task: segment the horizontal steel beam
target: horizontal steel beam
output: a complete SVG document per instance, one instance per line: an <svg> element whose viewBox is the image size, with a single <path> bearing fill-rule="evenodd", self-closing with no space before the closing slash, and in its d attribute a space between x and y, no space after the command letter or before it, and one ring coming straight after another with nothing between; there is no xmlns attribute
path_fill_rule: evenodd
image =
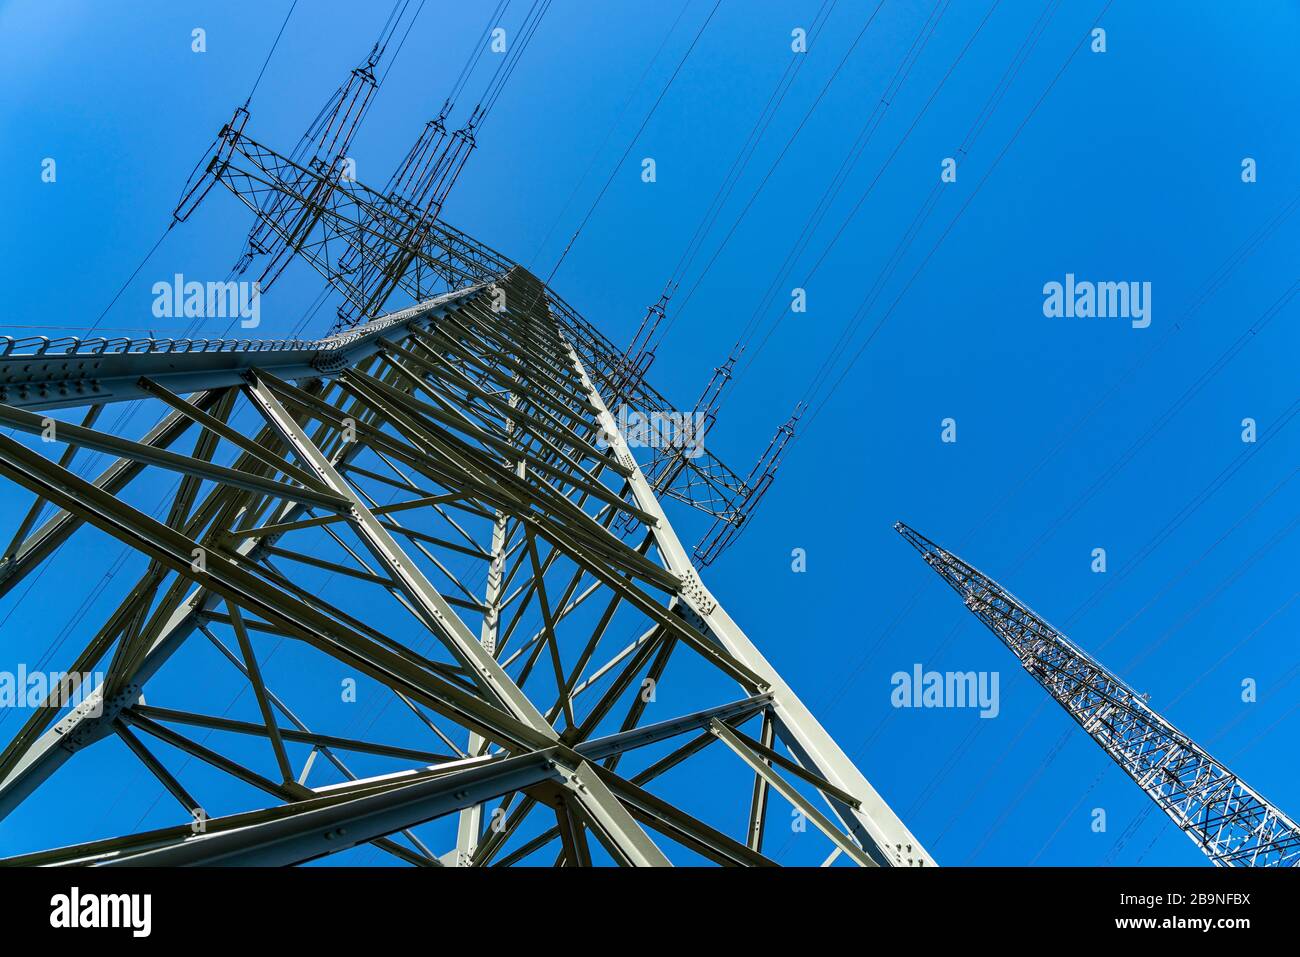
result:
<svg viewBox="0 0 1300 957"><path fill-rule="evenodd" d="M480 283L435 297L332 337L306 342L254 339L220 341L149 339L127 343L121 352L94 352L96 340L75 340L61 352L48 351L31 354L0 354L0 403L34 411L144 398L151 394L138 382L143 376L177 394L242 385L242 375L252 368L274 371L279 377L291 380L333 375L341 369L351 367L379 351L383 337L403 334L405 329L428 324L478 296L488 284Z"/></svg>

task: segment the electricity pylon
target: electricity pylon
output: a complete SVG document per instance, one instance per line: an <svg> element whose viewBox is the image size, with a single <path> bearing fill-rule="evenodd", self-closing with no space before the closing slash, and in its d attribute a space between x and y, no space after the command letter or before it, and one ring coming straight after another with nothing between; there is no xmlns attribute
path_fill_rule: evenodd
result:
<svg viewBox="0 0 1300 957"><path fill-rule="evenodd" d="M174 215L179 222L187 219L218 182L238 198L277 239L278 253L260 277L264 293L294 256L300 257L321 275L346 302L340 309L363 320L375 318L375 306L398 294L415 303L439 293L477 283L489 283L518 266L510 258L439 219L440 205L425 208L405 200L398 190L382 191L299 164L245 133L249 114L240 108L219 133L215 151L199 177L187 184ZM644 472L658 495L682 501L712 517L714 526L693 550L698 565L707 565L744 527L779 465L779 454L765 456L748 478L743 478L717 457L706 442L696 455L681 447L653 447ZM547 289L550 312L612 409L623 408L645 420L682 415L642 376L628 379L626 356L606 337L553 290ZM785 447L781 429L773 443Z"/></svg>
<svg viewBox="0 0 1300 957"><path fill-rule="evenodd" d="M1183 832L1218 866L1295 866L1300 863L1300 830L1292 820L1147 705L1147 700L994 581L902 522L894 526L939 576L959 594L968 608L1018 658L1022 666Z"/></svg>
<svg viewBox="0 0 1300 957"><path fill-rule="evenodd" d="M598 382L620 369L620 357L524 269L513 266L322 340L0 340L0 425L39 440L0 435L0 480L36 496L0 567L0 595L31 585L69 540L94 541L96 561L124 551L115 606L66 665L67 674L0 753L0 814L8 815L62 786L106 801L104 778L77 779L77 765L90 749L120 777L143 767L173 804L174 825L9 858L10 864L295 864L365 845L415 866L529 863L660 865L683 860L759 866L772 791L827 837L829 853L865 865L920 865L934 862L701 581L642 465L620 431ZM384 728L320 728L301 678L324 667L398 709ZM138 439L94 427L106 405L129 401L156 421ZM57 572L22 600L34 623L53 618L72 580ZM440 226L448 278L484 260ZM204 696L224 668L240 692L225 711ZM103 682L74 701L97 670ZM57 420L51 410L85 410Z"/></svg>

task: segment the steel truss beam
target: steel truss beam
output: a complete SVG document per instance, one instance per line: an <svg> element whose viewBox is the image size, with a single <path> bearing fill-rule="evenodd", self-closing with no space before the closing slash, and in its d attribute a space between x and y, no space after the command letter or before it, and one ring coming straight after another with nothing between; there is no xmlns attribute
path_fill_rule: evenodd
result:
<svg viewBox="0 0 1300 957"><path fill-rule="evenodd" d="M73 709L38 708L0 755L0 816L77 771L76 752L111 740L172 798L184 824L15 858L12 863L175 864L297 863L367 844L416 866L512 864L545 853L548 863L665 865L682 849L719 864L767 865L760 846L769 792L800 807L846 858L864 864L928 864L932 860L704 587L642 467L634 460L547 289L515 267L489 281L373 322L324 345L120 354L82 389L82 405L137 398L163 420L137 443L83 424L53 423L57 460L15 438L0 437L0 476L37 495L11 546L10 575L25 576L79 529L120 542L143 563L139 576L69 668L78 673L108 663L105 683ZM347 668L417 723L415 734L383 728L313 730L289 708L290 690L263 642L285 640ZM196 633L207 639L245 696L246 714L207 714L185 703L142 698L144 690ZM672 800L651 790L718 741L743 759L735 782L735 837L691 814L689 795ZM175 753L187 755L279 803L211 817ZM0 403L0 421L43 435L48 424L31 410L76 404L45 363L17 405ZM159 469L180 475L158 518L137 502L133 479ZM692 710L675 715L654 702L659 684L680 681L702 696ZM70 470L76 455L120 456L90 482ZM396 766L394 772L359 778L342 756ZM193 452L170 451L188 429L195 433ZM809 804L808 789L827 801L831 815ZM438 823L455 811L453 831Z"/></svg>

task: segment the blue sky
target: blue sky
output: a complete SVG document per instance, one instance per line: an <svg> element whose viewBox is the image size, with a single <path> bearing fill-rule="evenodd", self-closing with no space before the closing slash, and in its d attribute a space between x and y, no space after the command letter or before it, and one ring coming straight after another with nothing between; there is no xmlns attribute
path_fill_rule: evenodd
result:
<svg viewBox="0 0 1300 957"><path fill-rule="evenodd" d="M799 437L751 528L707 574L712 588L941 864L1198 864L1201 854L1158 813L1124 836L1147 800L1041 691L890 528L900 518L990 574L1152 698L1150 703L1284 809L1300 814L1294 584L1297 450L1295 301L1267 314L1294 283L1298 221L1287 212L1300 187L1294 58L1300 11L1291 3L1113 3L1105 10L1106 52L1077 51L1105 0L955 0L885 109L880 98L935 4L929 0L886 0L813 111L808 111L877 4L838 0L684 283L650 378L670 397L688 406L735 342L865 123L880 118L829 213L759 322L776 329L734 385L709 444L744 472L797 402L872 288L1041 15L1051 12L1038 39L849 341L848 357L884 322ZM9 334L87 328L163 231L187 174L253 82L289 4L106 3L0 2L0 204ZM713 6L711 0L669 4L555 2L481 136L444 218L545 276ZM790 29L811 24L820 2L723 2L555 277L555 288L618 343L627 341L671 274L790 58ZM252 101L251 134L286 151L378 32L389 6L302 0ZM355 144L358 179L379 186L452 85L493 4L427 2ZM149 285L176 272L223 279L250 222L232 197L214 193L191 221L175 229L98 328L176 333L151 316ZM1001 672L1002 712L891 710L889 675L913 667ZM1044 317L1043 284L1066 277L1152 283L1152 323ZM18 608L3 599L4 641L44 649L63 624L65 603L51 590ZM265 335L293 328L320 285L299 263L263 301ZM169 819L149 810L158 789L142 773L86 836ZM0 824L0 851L26 848L71 802ZM808 312L789 313L787 299L883 166L877 183L807 284ZM775 829L767 850L790 863L820 861L825 849ZM769 169L773 172L705 275L699 274ZM980 31L914 129L908 130L977 27ZM28 503L6 491L3 508L10 528ZM192 28L207 30L207 53L191 52ZM41 182L42 158L57 160L57 183ZM1245 417L1258 421L1259 442L1240 441ZM657 182L641 182L641 158L655 158ZM1242 158L1257 161L1258 182L1242 183ZM1107 810L1107 832L1091 832L1093 808ZM943 419L956 419L957 442L940 441ZM1258 682L1258 702L1240 700L1245 678ZM807 551L807 572L791 571L793 548ZM1096 547L1107 549L1107 572L1090 570ZM68 561L112 557L89 547Z"/></svg>

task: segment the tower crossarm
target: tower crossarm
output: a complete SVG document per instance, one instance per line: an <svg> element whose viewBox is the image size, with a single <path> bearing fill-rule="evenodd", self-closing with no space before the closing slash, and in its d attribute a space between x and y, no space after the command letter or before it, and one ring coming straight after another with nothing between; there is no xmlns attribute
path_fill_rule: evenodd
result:
<svg viewBox="0 0 1300 957"><path fill-rule="evenodd" d="M344 299L360 322L376 319L378 307L402 297L419 303L445 291L494 281L519 265L508 257L402 199L396 192L385 194L358 181L328 177L281 154L247 135L239 118L224 127L205 175L229 189L280 241L259 279L265 292L295 255L303 257ZM621 406L647 420L686 416L644 379L627 383L623 351L549 287L546 291L554 319L616 414ZM656 493L682 502L726 524L737 525L743 521L742 503L750 497L750 486L705 445L695 455L671 455L672 469L653 469L651 459L664 457L655 449L638 450L651 470ZM191 214L193 203L177 208L180 219ZM202 183L186 195L206 195Z"/></svg>
<svg viewBox="0 0 1300 957"><path fill-rule="evenodd" d="M1218 866L1294 866L1300 863L1300 829L1287 815L1256 792L1211 755L1148 706L1146 696L1138 693L992 579L908 526L898 522L895 528L918 552L929 566L961 596L968 609L1016 656L1022 666L1148 796Z"/></svg>
<svg viewBox="0 0 1300 957"><path fill-rule="evenodd" d="M421 329L483 294L487 284L479 283L436 296L343 333L316 339L67 337L59 339L0 336L0 403L31 410L73 407L91 402L100 404L141 398L150 394L144 379L177 391L237 385L251 368L268 370L285 379L310 378L351 367L375 354L389 337L403 337Z"/></svg>

